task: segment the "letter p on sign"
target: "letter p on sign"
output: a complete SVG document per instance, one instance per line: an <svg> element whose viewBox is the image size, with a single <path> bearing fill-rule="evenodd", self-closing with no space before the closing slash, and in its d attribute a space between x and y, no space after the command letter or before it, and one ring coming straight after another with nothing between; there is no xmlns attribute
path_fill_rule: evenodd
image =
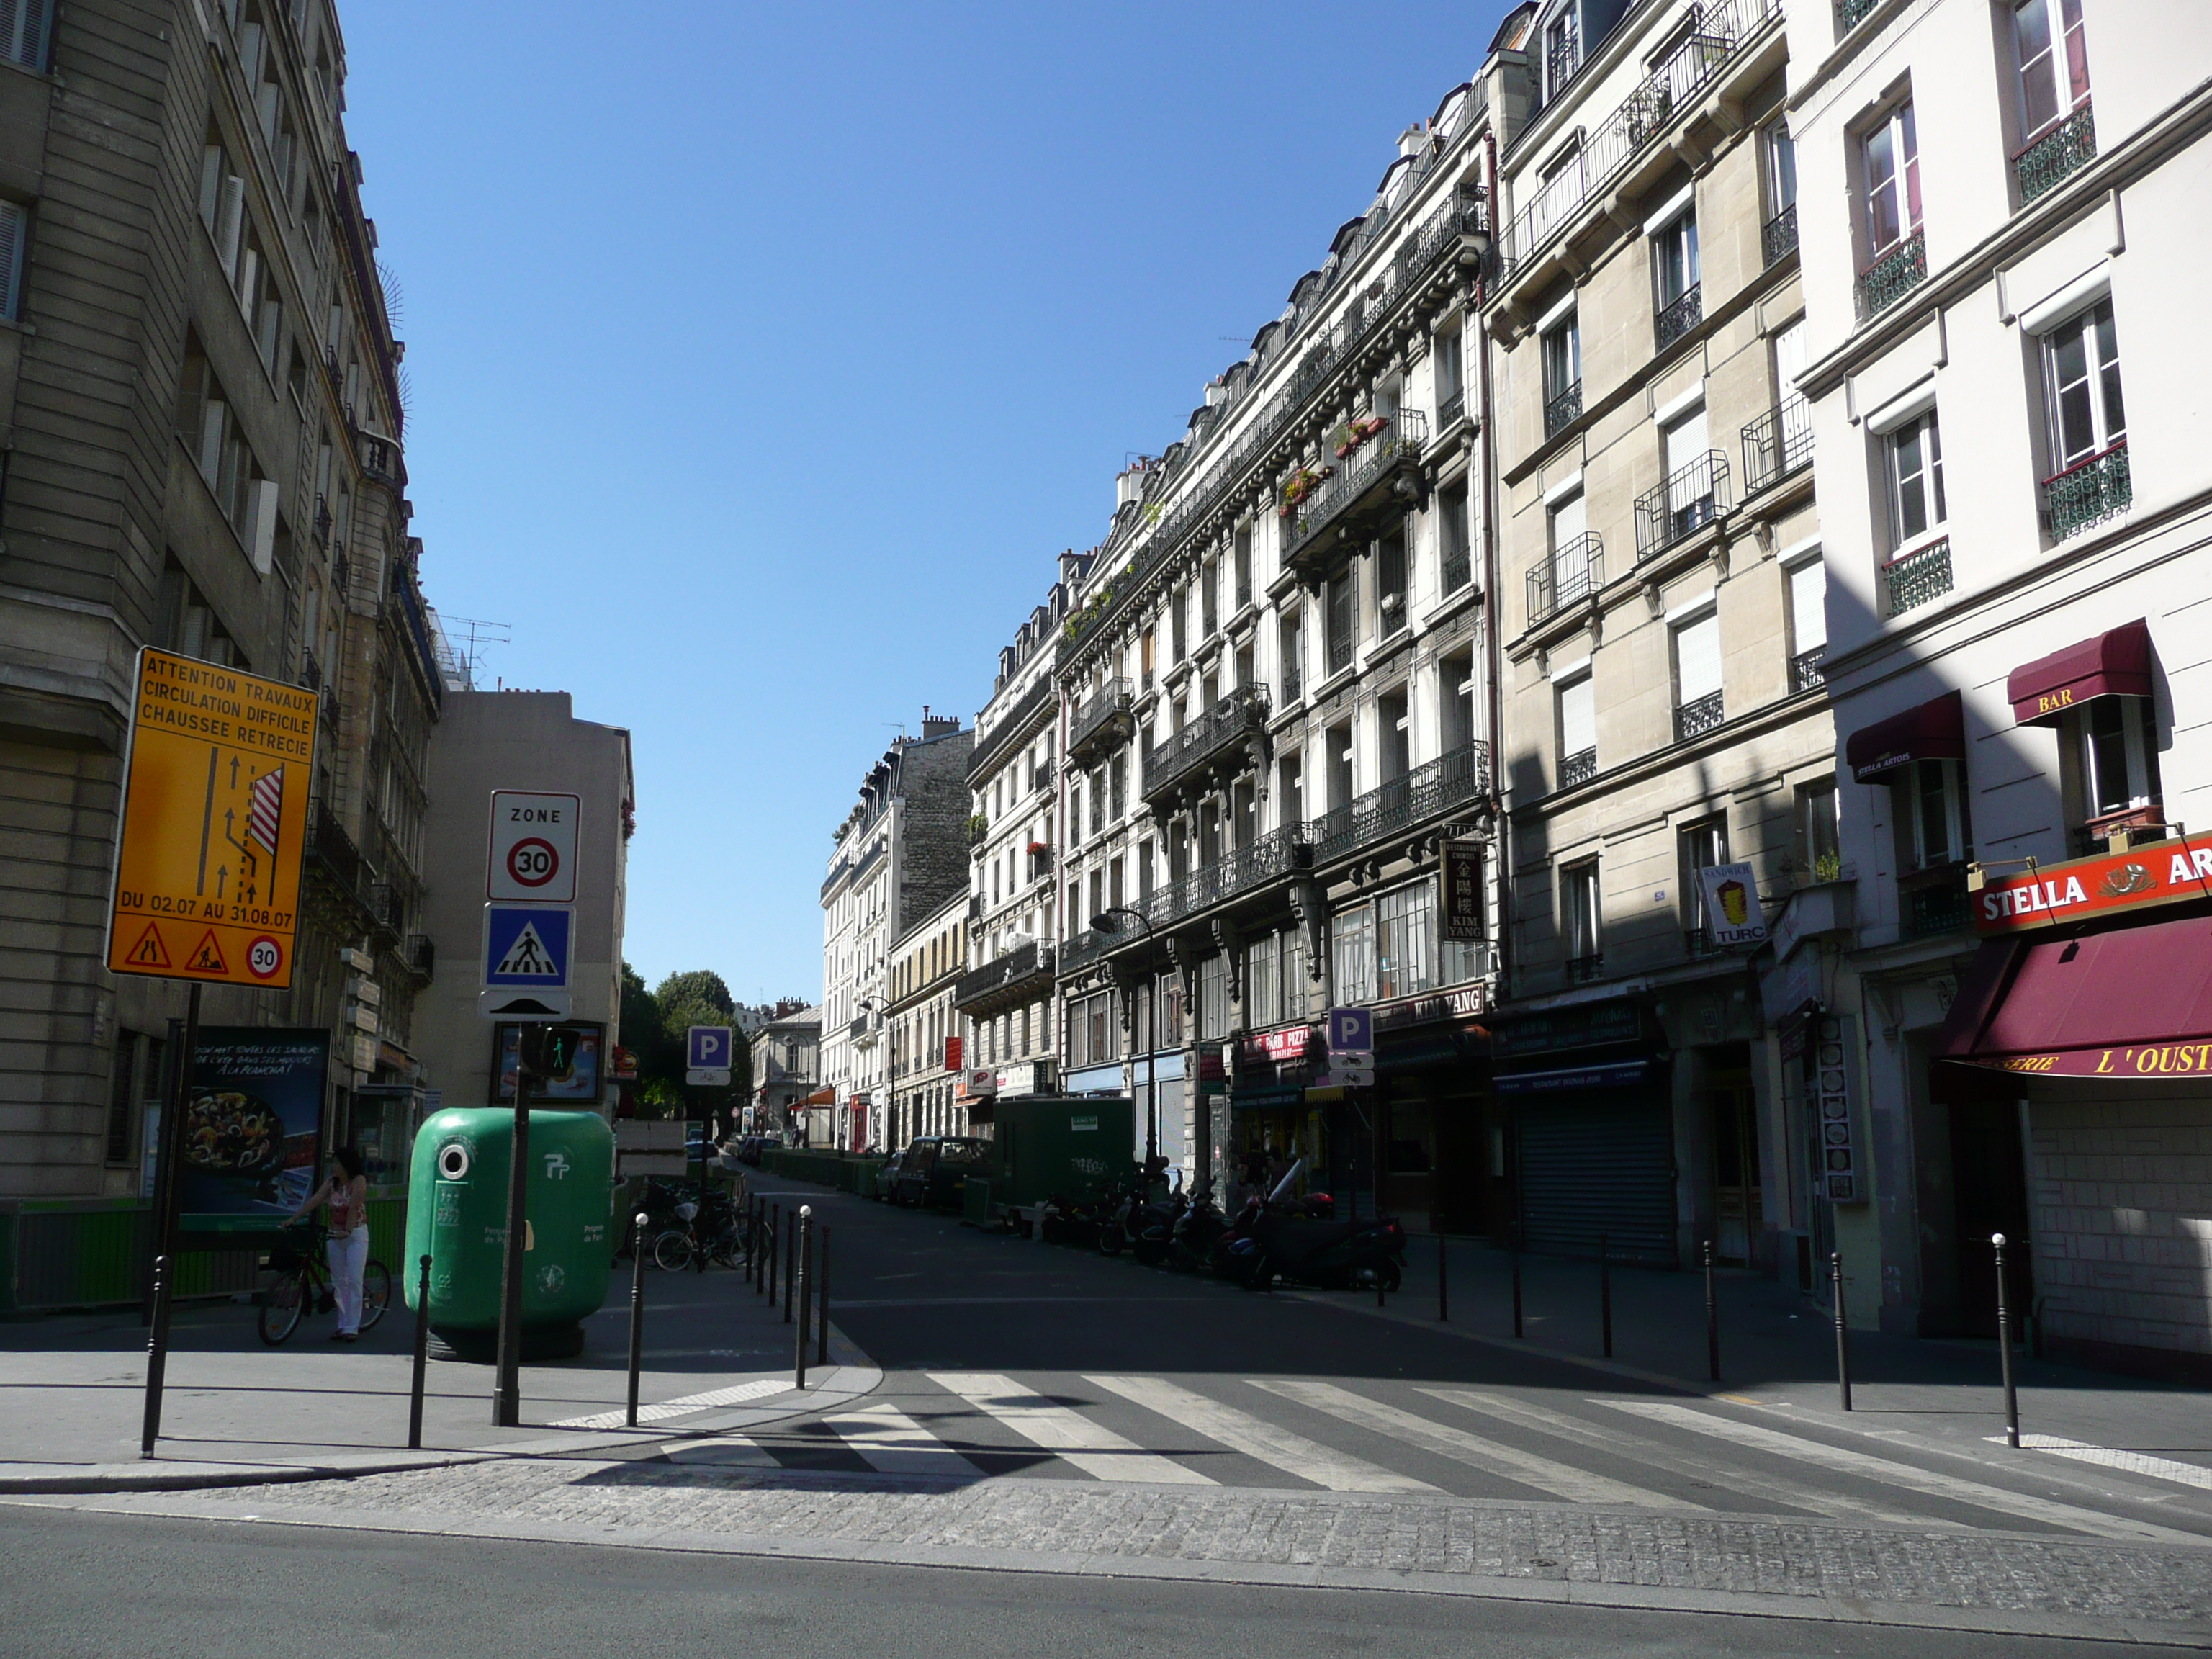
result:
<svg viewBox="0 0 2212 1659"><path fill-rule="evenodd" d="M687 1068L697 1070L721 1070L730 1066L732 1053L732 1028L725 1026L694 1026L687 1028Z"/></svg>

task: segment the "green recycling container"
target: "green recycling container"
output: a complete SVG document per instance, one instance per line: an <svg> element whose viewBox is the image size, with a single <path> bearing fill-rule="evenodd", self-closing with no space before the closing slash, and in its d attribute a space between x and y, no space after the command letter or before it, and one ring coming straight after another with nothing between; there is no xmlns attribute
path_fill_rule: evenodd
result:
<svg viewBox="0 0 2212 1659"><path fill-rule="evenodd" d="M459 1357L488 1358L495 1342L501 1293L514 1112L506 1108L453 1108L432 1114L415 1137L403 1279L410 1310L417 1304L422 1256L432 1257L428 1313L432 1331ZM580 1352L583 1319L603 1306L609 1282L614 1139L607 1122L595 1113L534 1108L530 1115L523 1316L526 1358L551 1358Z"/></svg>

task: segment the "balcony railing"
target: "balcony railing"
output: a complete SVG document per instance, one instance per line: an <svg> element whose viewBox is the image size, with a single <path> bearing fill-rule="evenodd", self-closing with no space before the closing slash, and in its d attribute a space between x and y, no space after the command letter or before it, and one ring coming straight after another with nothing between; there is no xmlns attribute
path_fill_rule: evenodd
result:
<svg viewBox="0 0 2212 1659"><path fill-rule="evenodd" d="M1448 429L1465 415L1465 395L1463 390L1455 389L1440 401L1437 414L1437 427L1439 433Z"/></svg>
<svg viewBox="0 0 2212 1659"><path fill-rule="evenodd" d="M1527 574L1529 623L1532 627L1563 608L1595 593L1603 584L1602 544L1598 532L1587 532L1555 550L1550 560L1532 568Z"/></svg>
<svg viewBox="0 0 2212 1659"><path fill-rule="evenodd" d="M1447 551L1442 559L1440 574L1443 594L1448 595L1457 592L1470 584L1472 578L1471 551L1463 548Z"/></svg>
<svg viewBox="0 0 2212 1659"><path fill-rule="evenodd" d="M1880 0L1838 0L1836 10L1838 36L1847 33L1866 18L1880 4Z"/></svg>
<svg viewBox="0 0 2212 1659"><path fill-rule="evenodd" d="M1287 562L1368 498L1369 494L1399 468L1417 463L1427 440L1426 418L1419 410L1401 410L1390 418L1390 425L1343 461L1286 519L1281 556Z"/></svg>
<svg viewBox="0 0 2212 1659"><path fill-rule="evenodd" d="M1808 400L1794 392L1786 393L1778 407L1741 428L1747 496L1755 495L1809 465L1814 459L1814 439Z"/></svg>
<svg viewBox="0 0 2212 1659"><path fill-rule="evenodd" d="M1892 561L1883 567L1886 616L1893 619L1952 591L1954 581L1948 541L1946 538Z"/></svg>
<svg viewBox="0 0 2212 1659"><path fill-rule="evenodd" d="M1375 841L1410 827L1460 803L1479 798L1487 784L1487 744L1478 741L1449 752L1312 821L1308 827L1316 865L1329 863L1370 846Z"/></svg>
<svg viewBox="0 0 2212 1659"><path fill-rule="evenodd" d="M2063 540L2086 528L2125 511L2132 502L2132 489L2125 439L2093 455L2042 483L2043 511L2048 532L2054 540Z"/></svg>
<svg viewBox="0 0 2212 1659"><path fill-rule="evenodd" d="M1595 747L1582 750L1562 758L1559 769L1559 788L1569 788L1586 783L1595 777L1598 769Z"/></svg>
<svg viewBox="0 0 2212 1659"><path fill-rule="evenodd" d="M1115 678L1106 682L1072 717L1067 742L1067 751L1071 759L1084 761L1111 746L1115 741L1126 738L1133 726L1131 685L1126 678Z"/></svg>
<svg viewBox="0 0 2212 1659"><path fill-rule="evenodd" d="M1723 693L1716 691L1677 706L1675 712L1675 733L1678 741L1686 741L1714 730L1725 722Z"/></svg>
<svg viewBox="0 0 2212 1659"><path fill-rule="evenodd" d="M1826 648L1824 645L1800 653L1790 660L1790 687L1792 694L1808 692L1825 684L1825 660Z"/></svg>
<svg viewBox="0 0 2212 1659"><path fill-rule="evenodd" d="M1205 714L1147 753L1145 763L1145 792L1148 801L1167 794L1224 754L1246 749L1252 738L1264 731L1269 704L1265 690L1256 685L1237 688Z"/></svg>
<svg viewBox="0 0 2212 1659"><path fill-rule="evenodd" d="M1860 272L1854 286L1858 319L1863 322L1880 313L1921 283L1927 275L1924 230L1917 229Z"/></svg>
<svg viewBox="0 0 2212 1659"><path fill-rule="evenodd" d="M1139 907L1146 921L1156 929L1164 927L1311 865L1310 842L1308 826L1294 823L1268 833L1153 892Z"/></svg>
<svg viewBox="0 0 2212 1659"><path fill-rule="evenodd" d="M1721 954L1721 947L1714 942L1711 930L1705 927L1685 929L1684 935L1686 952L1692 959L1707 958Z"/></svg>
<svg viewBox="0 0 2212 1659"><path fill-rule="evenodd" d="M1302 663L1297 656L1291 656L1284 662L1281 674L1283 706L1287 708L1303 699L1304 690Z"/></svg>
<svg viewBox="0 0 2212 1659"><path fill-rule="evenodd" d="M1771 268L1798 247L1798 232L1796 204L1793 202L1765 222L1762 228L1762 246L1765 265Z"/></svg>
<svg viewBox="0 0 2212 1659"><path fill-rule="evenodd" d="M403 961L409 970L427 981L434 979L435 957L434 941L429 935L410 934L406 939L400 954Z"/></svg>
<svg viewBox="0 0 2212 1659"><path fill-rule="evenodd" d="M1655 315L1655 349L1663 351L1703 320L1701 284L1693 284L1676 299L1659 310Z"/></svg>
<svg viewBox="0 0 2212 1659"><path fill-rule="evenodd" d="M1635 507L1638 562L1656 557L1716 521L1730 510L1729 463L1723 453L1711 450L1680 469L1662 484L1638 499Z"/></svg>
<svg viewBox="0 0 2212 1659"><path fill-rule="evenodd" d="M1351 629L1332 630L1327 641L1326 654L1328 673L1332 676L1348 668L1355 657L1357 647L1356 635Z"/></svg>
<svg viewBox="0 0 2212 1659"><path fill-rule="evenodd" d="M1778 0L1715 0L1699 13L1696 33L1686 36L1589 136L1571 163L1544 183L1508 226L1500 245L1500 277L1509 281L1571 222L1584 203L1601 192L1728 63L1745 40L1781 9Z"/></svg>
<svg viewBox="0 0 2212 1659"><path fill-rule="evenodd" d="M2029 143L2013 160L2023 206L2032 203L2092 160L2098 153L2091 105L2087 101Z"/></svg>
<svg viewBox="0 0 2212 1659"><path fill-rule="evenodd" d="M1049 985L1053 974L1054 955L1051 943L1032 940L961 976L956 983L952 999L955 1008L965 1012L1024 988L1035 990L1038 981Z"/></svg>
<svg viewBox="0 0 2212 1659"><path fill-rule="evenodd" d="M1946 872L1908 888L1900 894L1903 927L1906 934L1917 938L1961 931L1972 926L1972 904L1963 869L1954 872Z"/></svg>
<svg viewBox="0 0 2212 1659"><path fill-rule="evenodd" d="M1565 964L1566 980L1571 984L1589 983L1596 980L1602 971L1603 957L1601 952L1568 958Z"/></svg>
<svg viewBox="0 0 2212 1659"><path fill-rule="evenodd" d="M1579 378L1547 400L1544 409L1545 437L1547 441L1580 417L1583 409L1583 383Z"/></svg>

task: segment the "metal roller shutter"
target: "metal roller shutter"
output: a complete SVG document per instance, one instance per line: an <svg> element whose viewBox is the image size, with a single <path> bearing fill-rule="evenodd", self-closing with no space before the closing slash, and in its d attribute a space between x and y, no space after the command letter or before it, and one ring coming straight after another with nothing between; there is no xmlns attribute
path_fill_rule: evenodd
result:
<svg viewBox="0 0 2212 1659"><path fill-rule="evenodd" d="M1648 1088L1576 1092L1525 1105L1520 1115L1521 1176L1526 1248L1534 1252L1595 1257L1602 1235L1613 1259L1678 1267L1671 1113L1666 1094Z"/></svg>

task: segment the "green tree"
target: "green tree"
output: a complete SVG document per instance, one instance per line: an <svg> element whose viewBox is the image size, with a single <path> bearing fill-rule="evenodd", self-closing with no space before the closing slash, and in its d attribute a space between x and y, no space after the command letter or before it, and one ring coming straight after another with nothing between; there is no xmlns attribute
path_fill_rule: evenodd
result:
<svg viewBox="0 0 2212 1659"><path fill-rule="evenodd" d="M652 1051L638 1050L641 1064L639 1097L689 1119L716 1121L726 1134L736 1124L737 1113L751 1093L750 1050L740 1032L732 1036L732 1085L725 1088L704 1088L684 1085L686 1030L692 1025L734 1025L735 1002L723 978L710 969L696 969L668 975L651 994L655 1021L655 1042Z"/></svg>

